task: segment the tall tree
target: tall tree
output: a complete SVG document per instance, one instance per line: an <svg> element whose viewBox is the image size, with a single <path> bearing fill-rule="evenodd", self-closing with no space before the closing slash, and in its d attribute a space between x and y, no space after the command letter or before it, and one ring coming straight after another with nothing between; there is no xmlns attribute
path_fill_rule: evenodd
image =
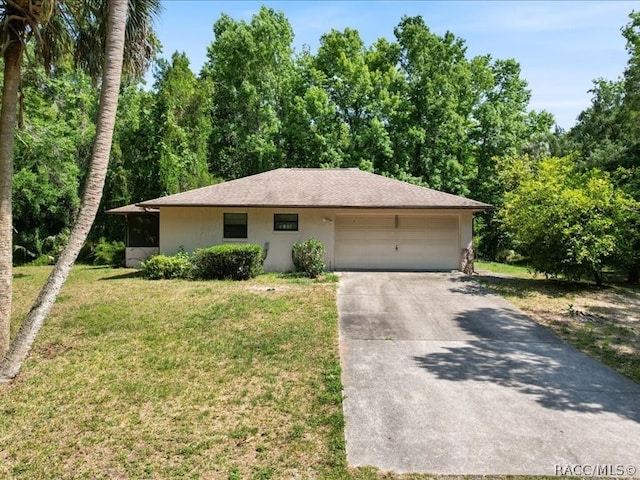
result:
<svg viewBox="0 0 640 480"><path fill-rule="evenodd" d="M469 132L470 143L473 147L473 160L475 171L468 184L473 197L493 205L498 209L502 206L506 187L499 170L504 161L525 153L537 154L541 150L545 151L547 138L554 118L546 112L537 113L528 111L531 94L526 81L521 78L520 65L513 59L492 61L488 56L475 57L472 67L477 99L472 112L473 126ZM484 256L494 259L500 251L512 248L511 239L494 221L495 210L481 213L475 224L479 241L479 249ZM541 140L543 144L541 148L537 143Z"/></svg>
<svg viewBox="0 0 640 480"><path fill-rule="evenodd" d="M90 154L95 128L94 121L98 99L87 75L73 67L70 59L61 62L48 75L32 56L27 54L22 82L23 108L24 112L22 124L17 133L16 139L13 180L13 200L14 256L27 260L46 254L59 252L59 247L63 246L79 207L79 185L84 176L80 169Z"/></svg>
<svg viewBox="0 0 640 480"><path fill-rule="evenodd" d="M211 184L213 180L208 171L207 156L207 146L211 128L211 121L209 115L211 108L211 100L206 88L202 88L205 79L197 79L190 69L187 54L175 52L172 56L170 63L163 60L159 61L156 74L154 106L152 112L152 125L154 137L154 143L157 147L156 159L158 163L159 180L163 189L159 194L171 194Z"/></svg>
<svg viewBox="0 0 640 480"><path fill-rule="evenodd" d="M225 14L214 25L215 39L208 48L208 60L203 69L203 77L212 83L212 133L210 143L210 165L213 174L224 178L234 178L275 168L284 165L282 147L283 98L287 95L286 88L293 70L292 49L293 32L289 23L282 13L262 7L249 23L234 20Z"/></svg>
<svg viewBox="0 0 640 480"><path fill-rule="evenodd" d="M465 163L469 160L467 134L469 127L469 114L474 102L470 81L470 69L463 40L448 31L441 37L431 32L421 17L404 17L394 31L401 49L400 65L407 80L407 93L401 108L405 113L405 123L399 126L403 131L403 146L395 151L400 163L407 165L411 174L422 179L430 187L460 194L468 194L463 178Z"/></svg>
<svg viewBox="0 0 640 480"><path fill-rule="evenodd" d="M62 45L67 44L70 38L64 24L69 15L64 4L55 1L13 0L0 3L0 43L3 49L4 69L2 100L0 111L0 355L4 355L9 345L9 332L11 313L13 247L12 238L13 233L12 214L12 185L15 129L17 121L17 111L23 55L27 39L34 38L36 43L35 52L41 56L48 69ZM57 42L49 42L52 32L61 26Z"/></svg>
<svg viewBox="0 0 640 480"><path fill-rule="evenodd" d="M626 164L628 159L628 131L631 126L627 124L626 111L624 107L625 99L625 85L622 80L610 81L603 79L598 79L593 81L593 86L588 92L592 94L591 105L579 114L577 123L569 134L579 153L578 161L583 168L599 168L611 172Z"/></svg>
<svg viewBox="0 0 640 480"><path fill-rule="evenodd" d="M334 124L336 129L343 129L349 132L349 143L343 160L340 165L334 166L357 167L364 160L372 160L365 142L365 133L368 128L373 116L372 105L373 84L365 60L365 52L364 43L356 30L347 28L342 32L334 30L320 38L320 46L314 61L314 66L318 73L319 85L326 91L331 102L334 106Z"/></svg>
<svg viewBox="0 0 640 480"><path fill-rule="evenodd" d="M630 21L622 30L629 56L623 78L613 81L602 79L596 79L591 90L592 98L591 105L579 115L577 124L568 135L579 153L578 164L583 169L597 168L609 172L617 187L640 202L640 12L630 12ZM626 218L625 247L619 256L619 266L626 268L629 283L638 283L640 279L640 215L637 211Z"/></svg>
<svg viewBox="0 0 640 480"><path fill-rule="evenodd" d="M90 230L100 203L110 152L122 73L125 37L127 26L127 0L110 0L106 21L101 90L95 140L80 209L68 241L48 279L12 342L8 351L0 364L0 381L8 381L17 375L32 346L37 334L53 305ZM147 24L160 5L155 1L144 2L140 0L137 4L139 17L133 14L133 18L146 18Z"/></svg>

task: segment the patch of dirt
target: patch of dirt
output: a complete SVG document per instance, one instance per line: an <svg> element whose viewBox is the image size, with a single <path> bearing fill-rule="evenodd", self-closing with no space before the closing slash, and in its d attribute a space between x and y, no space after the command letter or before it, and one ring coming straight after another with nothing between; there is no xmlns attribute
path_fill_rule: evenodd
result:
<svg viewBox="0 0 640 480"><path fill-rule="evenodd" d="M286 285L276 285L278 286L272 285L273 286L265 285L249 285L247 289L254 292L258 292L262 293L269 292L280 292L290 290L290 287Z"/></svg>
<svg viewBox="0 0 640 480"><path fill-rule="evenodd" d="M46 342L46 343L39 345L34 348L34 354L39 357L45 359L52 359L69 351L76 347L73 345L62 344L57 342Z"/></svg>

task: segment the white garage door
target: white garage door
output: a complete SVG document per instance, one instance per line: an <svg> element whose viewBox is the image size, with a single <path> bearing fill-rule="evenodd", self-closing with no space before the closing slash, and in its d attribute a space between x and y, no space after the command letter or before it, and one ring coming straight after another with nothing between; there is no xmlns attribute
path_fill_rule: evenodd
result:
<svg viewBox="0 0 640 480"><path fill-rule="evenodd" d="M337 269L388 269L411 270L450 270L459 268L459 224L457 216L421 216L386 215L382 216L336 216L335 235L335 264Z"/></svg>

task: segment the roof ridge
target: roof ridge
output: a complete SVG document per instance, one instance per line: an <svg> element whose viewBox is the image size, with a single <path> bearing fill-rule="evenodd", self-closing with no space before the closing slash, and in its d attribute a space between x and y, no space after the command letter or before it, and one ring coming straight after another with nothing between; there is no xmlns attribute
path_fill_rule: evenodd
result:
<svg viewBox="0 0 640 480"><path fill-rule="evenodd" d="M359 169L358 167L332 167L328 168L320 167L283 167L276 169L270 171L284 170L288 170L311 171L346 171L344 170L364 171ZM266 173L265 171L261 173ZM371 173L370 171L366 173Z"/></svg>

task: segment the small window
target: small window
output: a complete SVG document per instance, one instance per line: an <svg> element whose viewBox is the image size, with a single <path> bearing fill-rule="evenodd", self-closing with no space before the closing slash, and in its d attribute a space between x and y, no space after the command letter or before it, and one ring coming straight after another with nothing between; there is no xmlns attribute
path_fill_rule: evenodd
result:
<svg viewBox="0 0 640 480"><path fill-rule="evenodd" d="M274 214L274 231L298 231L298 214Z"/></svg>
<svg viewBox="0 0 640 480"><path fill-rule="evenodd" d="M247 238L247 213L224 213L224 228L223 232L224 238L229 239L236 238L243 239Z"/></svg>

